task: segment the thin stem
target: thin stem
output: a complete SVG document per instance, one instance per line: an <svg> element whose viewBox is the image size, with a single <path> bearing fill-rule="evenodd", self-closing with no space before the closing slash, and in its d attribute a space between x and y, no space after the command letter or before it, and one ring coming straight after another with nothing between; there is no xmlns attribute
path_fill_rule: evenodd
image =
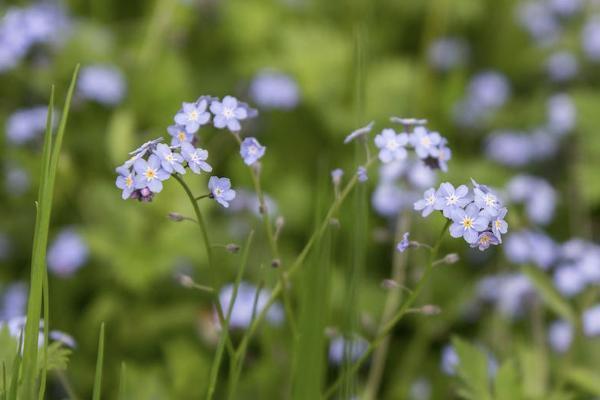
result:
<svg viewBox="0 0 600 400"><path fill-rule="evenodd" d="M437 241L434 246L429 258L429 261L422 276L418 282L416 288L402 304L394 316L383 327L361 356L352 366L349 370L347 374L353 374L357 372L362 364L368 359L370 355L382 342L388 336L391 331L407 312L409 308L417 298L428 281L433 270L433 264L443 237L450 224L451 220L448 220L445 225ZM330 398L336 391L342 382L342 380L338 378L327 390L324 395L325 399Z"/></svg>
<svg viewBox="0 0 600 400"><path fill-rule="evenodd" d="M179 174L173 174L172 176L179 182L187 195L193 207L196 217L198 225L201 230L204 244L208 259L209 267L213 276L213 286L217 288L216 270L213 263L213 252L205 222L196 200L190 188ZM215 307L221 326L225 326L225 317L216 291L213 291L212 294L214 307ZM233 354L234 352L234 348L229 337L227 343L228 353Z"/></svg>
<svg viewBox="0 0 600 400"><path fill-rule="evenodd" d="M207 198L211 196L210 192L209 194L207 194L199 196L196 197L195 200L198 201L202 199Z"/></svg>

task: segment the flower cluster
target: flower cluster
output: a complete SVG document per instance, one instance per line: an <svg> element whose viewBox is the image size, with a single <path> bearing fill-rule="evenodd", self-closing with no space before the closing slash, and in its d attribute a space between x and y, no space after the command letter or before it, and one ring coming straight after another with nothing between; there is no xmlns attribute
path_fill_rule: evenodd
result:
<svg viewBox="0 0 600 400"><path fill-rule="evenodd" d="M401 119L393 117L391 121L401 123L404 127L404 131L398 132L391 128L386 128L379 134L375 137L375 144L379 149L379 159L385 164L395 161L400 161L406 159L408 155L407 148L411 147L419 158L428 166L433 169L440 169L445 172L447 171L447 163L451 157L451 152L447 145L447 140L438 133L429 131L424 125L427 122L423 120L405 119ZM412 126L412 132L408 132Z"/></svg>
<svg viewBox="0 0 600 400"><path fill-rule="evenodd" d="M456 188L450 183L442 183L438 189L431 188L425 191L423 198L414 204L414 209L422 212L423 217L429 216L434 210L441 211L445 217L451 220L450 231L451 236L455 238L464 238L466 242L482 251L486 249L491 245L496 245L502 243L502 235L508 231L508 225L504 218L508 212L498 197L491 189L484 185L479 184L473 180L473 189L471 193L466 185L462 185Z"/></svg>
<svg viewBox="0 0 600 400"><path fill-rule="evenodd" d="M45 131L48 107L44 106L38 106L31 108L18 110L11 115L7 120L5 129L8 142L15 145L22 145L37 138ZM57 120L56 117L53 120L54 124Z"/></svg>

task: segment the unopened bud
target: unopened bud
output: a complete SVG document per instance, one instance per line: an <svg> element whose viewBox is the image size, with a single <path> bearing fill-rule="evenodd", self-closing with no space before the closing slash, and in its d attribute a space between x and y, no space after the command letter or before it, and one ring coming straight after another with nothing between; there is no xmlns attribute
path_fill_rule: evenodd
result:
<svg viewBox="0 0 600 400"><path fill-rule="evenodd" d="M278 216L276 219L275 224L276 230L279 231L282 229L285 223L285 219L282 216Z"/></svg>
<svg viewBox="0 0 600 400"><path fill-rule="evenodd" d="M184 287L189 288L193 288L195 284L195 283L192 278L188 275L183 274L179 274L177 277L178 280L180 284Z"/></svg>
<svg viewBox="0 0 600 400"><path fill-rule="evenodd" d="M383 287L385 289L397 289L400 285L395 281L391 279L384 279L381 283L381 287Z"/></svg>
<svg viewBox="0 0 600 400"><path fill-rule="evenodd" d="M168 218L173 221L178 222L182 221L184 220L184 216L178 213L174 212L170 212L168 215Z"/></svg>
<svg viewBox="0 0 600 400"><path fill-rule="evenodd" d="M262 167L260 162L256 162L252 164L252 169L255 171L256 175L260 175Z"/></svg>
<svg viewBox="0 0 600 400"><path fill-rule="evenodd" d="M453 264L459 261L459 255L456 253L449 253L451 254L447 254L443 259L444 263L449 264Z"/></svg>
<svg viewBox="0 0 600 400"><path fill-rule="evenodd" d="M422 314L431 316L433 315L437 315L441 313L441 309L439 306L435 305L424 305L426 306L421 307L420 311Z"/></svg>
<svg viewBox="0 0 600 400"><path fill-rule="evenodd" d="M271 265L273 268L277 268L281 266L281 260L279 259L273 259L271 263Z"/></svg>
<svg viewBox="0 0 600 400"><path fill-rule="evenodd" d="M335 227L333 228L338 228L340 227L340 223L338 219L334 218L331 218L329 221L330 226Z"/></svg>
<svg viewBox="0 0 600 400"><path fill-rule="evenodd" d="M225 246L226 250L231 253L236 253L240 250L240 246L234 243L230 243Z"/></svg>

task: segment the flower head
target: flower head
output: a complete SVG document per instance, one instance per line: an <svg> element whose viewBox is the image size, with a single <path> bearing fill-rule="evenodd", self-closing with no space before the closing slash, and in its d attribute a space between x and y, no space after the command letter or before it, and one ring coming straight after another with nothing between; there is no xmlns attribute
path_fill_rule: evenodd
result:
<svg viewBox="0 0 600 400"><path fill-rule="evenodd" d="M375 144L380 149L379 154L379 158L383 163L388 163L394 160L402 160L408 155L405 147L408 142L408 135L404 133L397 134L392 128L385 128L380 134L375 137Z"/></svg>
<svg viewBox="0 0 600 400"><path fill-rule="evenodd" d="M453 223L450 227L450 233L452 237L457 238L463 237L467 243L472 244L478 241L479 233L484 231L488 228L489 220L486 216L481 213L479 207L474 204L469 204L464 210L461 208L456 208L453 210L451 218Z"/></svg>
<svg viewBox="0 0 600 400"><path fill-rule="evenodd" d="M231 181L227 178L220 178L215 176L211 176L208 183L208 188L210 192L210 197L214 199L225 208L229 208L229 202L235 198L236 194L235 190L231 189Z"/></svg>
<svg viewBox="0 0 600 400"><path fill-rule="evenodd" d="M252 165L262 157L265 153L265 147L260 144L256 138L252 137L249 137L244 139L241 145L240 153L246 165Z"/></svg>
<svg viewBox="0 0 600 400"><path fill-rule="evenodd" d="M206 161L208 157L208 151L200 148L196 148L189 143L185 142L181 144L181 154L187 162L189 167L194 173L199 174L203 171L206 172L211 172L212 168Z"/></svg>
<svg viewBox="0 0 600 400"><path fill-rule="evenodd" d="M115 105L121 102L126 93L126 84L124 76L119 69L111 65L91 65L86 67L82 68L77 86L78 92L83 98L94 100L102 104L109 105Z"/></svg>
<svg viewBox="0 0 600 400"><path fill-rule="evenodd" d="M245 119L248 117L248 113L247 109L239 104L237 99L231 96L225 96L222 102L218 101L213 101L210 106L210 110L214 115L213 123L215 127L221 129L226 127L228 129L233 132L238 132L241 128L240 121Z"/></svg>
<svg viewBox="0 0 600 400"><path fill-rule="evenodd" d="M59 276L65 277L70 276L80 268L87 262L89 254L88 246L84 239L71 227L63 230L58 234L48 249L47 261L49 270Z"/></svg>
<svg viewBox="0 0 600 400"><path fill-rule="evenodd" d="M428 157L433 157L437 156L437 146L441 143L442 139L439 133L435 132L428 132L426 128L418 125L410 136L410 142L414 148L419 158L424 159Z"/></svg>
<svg viewBox="0 0 600 400"><path fill-rule="evenodd" d="M117 168L117 172L119 175L116 180L116 184L117 188L122 189L122 199L125 200L130 198L135 189L135 180L136 178L134 173L128 168L122 166Z"/></svg>
<svg viewBox="0 0 600 400"><path fill-rule="evenodd" d="M134 164L134 169L137 174L135 183L136 189L148 188L153 193L159 193L163 187L162 182L170 177L170 174L161 167L161 161L159 157L153 154L147 160L141 159L136 160Z"/></svg>
<svg viewBox="0 0 600 400"><path fill-rule="evenodd" d="M493 217L491 221L492 231L497 240L501 242L501 235L507 233L508 227L508 223L504 219L508 211L506 207L504 207L499 210L497 215Z"/></svg>
<svg viewBox="0 0 600 400"><path fill-rule="evenodd" d="M481 185L477 185L474 189L474 200L475 204L481 208L491 217L497 216L500 211L501 205L502 205L498 198L490 189L486 187Z"/></svg>
<svg viewBox="0 0 600 400"><path fill-rule="evenodd" d="M194 134L187 131L184 125L175 124L168 127L167 130L169 134L172 138L171 143L172 146L180 146L184 142L192 143L194 140Z"/></svg>
<svg viewBox="0 0 600 400"><path fill-rule="evenodd" d="M182 164L184 160L182 156L177 153L173 153L170 147L162 143L157 145L157 147L154 151L154 154L158 156L161 162L161 166L163 170L170 174L176 172L180 174L185 174L185 170Z"/></svg>
<svg viewBox="0 0 600 400"><path fill-rule="evenodd" d="M402 239L397 245L397 249L399 252L403 252L408 249L410 245L409 236L409 232L407 232L403 234L403 238Z"/></svg>
<svg viewBox="0 0 600 400"><path fill-rule="evenodd" d="M278 109L289 110L294 108L298 104L300 95L298 86L295 80L289 76L282 73L267 70L259 73L253 80L249 89L249 93L253 100L261 107L269 109Z"/></svg>
<svg viewBox="0 0 600 400"><path fill-rule="evenodd" d="M470 245L474 248L477 247L481 251L486 250L491 245L498 245L500 242L494 235L491 231L485 231L480 234L475 242Z"/></svg>
<svg viewBox="0 0 600 400"><path fill-rule="evenodd" d="M448 218L452 218L452 212L457 208L463 208L472 201L472 200L469 194L467 186L463 185L460 186L455 189L453 185L447 182L441 184L439 189L437 192L437 198L435 206L435 209L443 211L443 215Z"/></svg>
<svg viewBox="0 0 600 400"><path fill-rule="evenodd" d="M210 118L210 114L207 112L208 104L207 100L204 97L195 102L191 103L184 102L182 105L182 109L175 115L174 120L177 124L184 126L186 131L191 134L197 132L201 126L207 124Z"/></svg>
<svg viewBox="0 0 600 400"><path fill-rule="evenodd" d="M426 190L422 199L418 200L414 205L414 209L418 211L422 211L422 216L426 217L432 213L436 208L436 204L439 204L437 194L435 188L431 188Z"/></svg>
<svg viewBox="0 0 600 400"><path fill-rule="evenodd" d="M362 183L367 181L368 180L367 169L363 166L359 166L357 169L357 173L358 181Z"/></svg>

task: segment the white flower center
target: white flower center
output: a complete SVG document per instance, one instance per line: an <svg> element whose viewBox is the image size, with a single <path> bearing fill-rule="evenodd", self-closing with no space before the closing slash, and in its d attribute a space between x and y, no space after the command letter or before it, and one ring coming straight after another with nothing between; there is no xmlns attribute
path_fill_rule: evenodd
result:
<svg viewBox="0 0 600 400"><path fill-rule="evenodd" d="M449 205L454 205L457 203L458 199L458 198L454 193L446 197L446 204Z"/></svg>
<svg viewBox="0 0 600 400"><path fill-rule="evenodd" d="M431 195L426 198L426 201L428 205L433 205L435 202L435 196L433 195Z"/></svg>
<svg viewBox="0 0 600 400"><path fill-rule="evenodd" d="M255 146L250 146L248 149L248 153L251 155L256 155L258 151L257 147Z"/></svg>
<svg viewBox="0 0 600 400"><path fill-rule="evenodd" d="M428 147L431 145L431 139L427 136L423 136L420 141L421 145L427 148Z"/></svg>
<svg viewBox="0 0 600 400"><path fill-rule="evenodd" d="M495 196L488 194L486 194L483 199L487 207L494 207L496 203L496 201Z"/></svg>
<svg viewBox="0 0 600 400"><path fill-rule="evenodd" d="M156 178L156 173L157 173L156 169L149 167L148 167L144 173L144 175L149 183L149 181L151 181Z"/></svg>
<svg viewBox="0 0 600 400"><path fill-rule="evenodd" d="M169 154L165 156L166 161L172 164L176 161L175 160L173 154Z"/></svg>
<svg viewBox="0 0 600 400"><path fill-rule="evenodd" d="M199 117L199 115L197 111L195 109L188 114L188 119L191 121L196 121Z"/></svg>
<svg viewBox="0 0 600 400"><path fill-rule="evenodd" d="M223 190L220 188L216 188L214 191L214 195L217 197L221 196L223 194Z"/></svg>
<svg viewBox="0 0 600 400"><path fill-rule="evenodd" d="M462 221L461 223L463 226L465 230L471 229L473 226L473 220L471 217L465 216Z"/></svg>
<svg viewBox="0 0 600 400"><path fill-rule="evenodd" d="M197 163L199 161L199 157L197 153L193 153L191 156L191 160L193 163Z"/></svg>
<svg viewBox="0 0 600 400"><path fill-rule="evenodd" d="M388 140L386 144L386 148L392 151L396 150L400 145L397 140L393 139L389 140Z"/></svg>
<svg viewBox="0 0 600 400"><path fill-rule="evenodd" d="M232 108L228 107L224 107L222 113L225 118L229 119L234 117L234 111Z"/></svg>

